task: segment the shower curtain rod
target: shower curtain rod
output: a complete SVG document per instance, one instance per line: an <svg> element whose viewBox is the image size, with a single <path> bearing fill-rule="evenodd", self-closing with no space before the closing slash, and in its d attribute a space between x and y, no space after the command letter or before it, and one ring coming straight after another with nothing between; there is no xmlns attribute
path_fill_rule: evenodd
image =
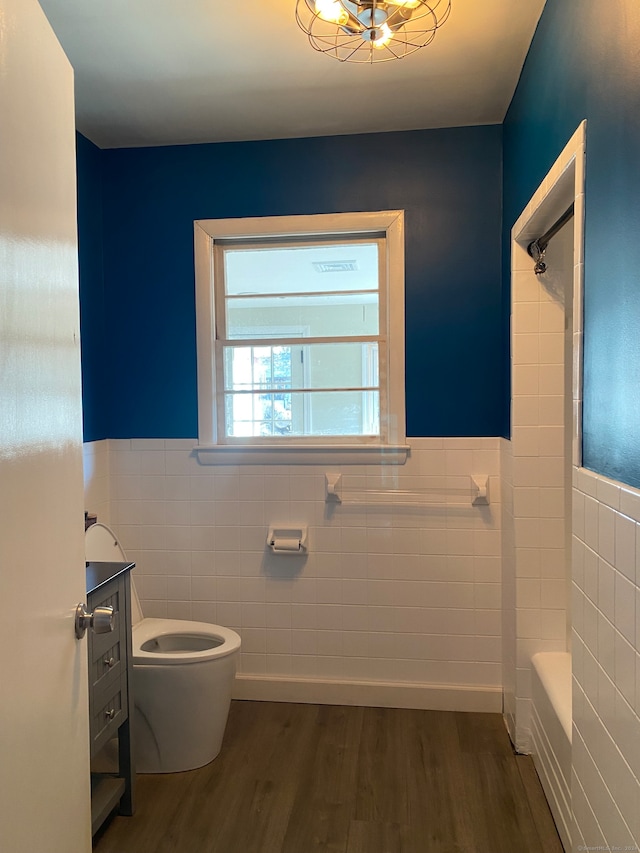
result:
<svg viewBox="0 0 640 853"><path fill-rule="evenodd" d="M547 247L550 241L573 216L574 214L574 202L569 207L556 222L549 228L547 232L535 241L539 247L543 252Z"/></svg>
<svg viewBox="0 0 640 853"><path fill-rule="evenodd" d="M532 241L527 247L528 254L534 259L535 263L534 270L537 275L545 272L547 267L544 258L545 252L551 240L574 215L574 202L569 207L549 229L540 237L536 240Z"/></svg>

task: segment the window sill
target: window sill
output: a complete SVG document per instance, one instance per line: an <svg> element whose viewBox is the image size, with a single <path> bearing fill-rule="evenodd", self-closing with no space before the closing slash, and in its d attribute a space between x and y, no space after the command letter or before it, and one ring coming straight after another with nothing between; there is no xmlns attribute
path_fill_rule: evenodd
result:
<svg viewBox="0 0 640 853"><path fill-rule="evenodd" d="M346 465L405 464L410 449L409 445L321 445L317 446L245 445L197 445L193 450L201 465L240 465L244 464L257 465L282 464L326 465L335 464Z"/></svg>

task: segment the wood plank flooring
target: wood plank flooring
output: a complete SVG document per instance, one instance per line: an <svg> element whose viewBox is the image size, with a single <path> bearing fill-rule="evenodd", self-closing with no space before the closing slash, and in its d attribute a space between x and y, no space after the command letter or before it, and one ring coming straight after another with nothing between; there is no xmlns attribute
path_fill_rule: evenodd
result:
<svg viewBox="0 0 640 853"><path fill-rule="evenodd" d="M530 758L513 754L500 714L487 714L233 701L221 754L207 767L181 774L139 776L137 812L133 818L114 816L93 840L95 853L363 853L562 853L562 847Z"/></svg>

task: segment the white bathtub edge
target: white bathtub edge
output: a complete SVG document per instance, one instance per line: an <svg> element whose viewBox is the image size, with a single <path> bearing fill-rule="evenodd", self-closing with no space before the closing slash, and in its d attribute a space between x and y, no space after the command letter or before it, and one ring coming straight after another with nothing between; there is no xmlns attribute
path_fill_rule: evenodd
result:
<svg viewBox="0 0 640 853"><path fill-rule="evenodd" d="M532 666L542 685L564 730L570 744L572 739L572 692L571 669L571 654L567 652L540 652L532 656Z"/></svg>
<svg viewBox="0 0 640 853"><path fill-rule="evenodd" d="M571 655L567 652L536 653L532 658L532 726L531 749L533 760L565 851L571 851L572 804L571 799L571 770L572 760L571 729L572 713L571 690Z"/></svg>

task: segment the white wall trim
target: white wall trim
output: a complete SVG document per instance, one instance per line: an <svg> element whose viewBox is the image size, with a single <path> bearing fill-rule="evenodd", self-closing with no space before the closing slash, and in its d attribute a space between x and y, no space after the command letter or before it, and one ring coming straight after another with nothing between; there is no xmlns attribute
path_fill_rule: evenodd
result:
<svg viewBox="0 0 640 853"><path fill-rule="evenodd" d="M444 685L385 682L345 681L237 674L231 696L235 699L376 707L403 708L431 710L501 713L502 708L501 687L466 685Z"/></svg>
<svg viewBox="0 0 640 853"><path fill-rule="evenodd" d="M310 464L321 465L348 465L405 464L410 449L410 445L347 445L327 444L322 446L286 444L276 445L199 445L193 449L200 465L239 465L243 464L264 465Z"/></svg>

